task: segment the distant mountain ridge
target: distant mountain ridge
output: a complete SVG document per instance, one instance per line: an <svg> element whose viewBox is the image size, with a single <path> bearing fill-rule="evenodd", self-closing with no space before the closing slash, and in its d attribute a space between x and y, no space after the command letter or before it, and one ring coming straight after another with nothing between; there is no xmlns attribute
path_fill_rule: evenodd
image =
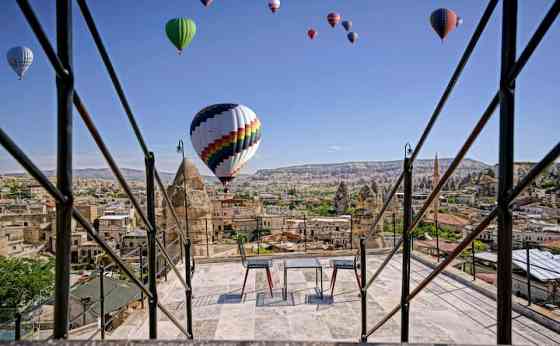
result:
<svg viewBox="0 0 560 346"><path fill-rule="evenodd" d="M256 172L254 176L263 177L276 174L299 174L320 175L331 174L329 175L367 173L371 174L382 173L388 174L400 172L403 166L403 160L394 160L390 161L361 161L326 164L309 164L299 165L270 169L261 169ZM493 167L493 166L477 160L466 158L459 166L459 171L479 171ZM434 159L417 159L414 163L414 167L415 173L422 173L426 171L433 171ZM450 158L439 158L440 170L446 169L453 160Z"/></svg>

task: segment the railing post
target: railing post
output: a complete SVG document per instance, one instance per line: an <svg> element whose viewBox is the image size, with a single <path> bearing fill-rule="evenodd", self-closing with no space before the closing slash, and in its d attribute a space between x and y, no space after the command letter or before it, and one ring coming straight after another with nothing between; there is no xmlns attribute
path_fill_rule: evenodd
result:
<svg viewBox="0 0 560 346"><path fill-rule="evenodd" d="M191 340L193 336L192 325L192 297L191 274L192 274L191 269L191 263L190 259L192 254L191 253L191 239L189 238L184 246L185 246L185 280L187 284L188 288L185 292L186 294L186 327L187 331L190 335Z"/></svg>
<svg viewBox="0 0 560 346"><path fill-rule="evenodd" d="M306 214L304 214L304 252L307 252L307 229L306 218Z"/></svg>
<svg viewBox="0 0 560 346"><path fill-rule="evenodd" d="M526 254L526 260L527 272L526 270L527 276L527 293L528 305L529 307L532 303L531 282L531 278L530 257L530 251L529 242L525 240Z"/></svg>
<svg viewBox="0 0 560 346"><path fill-rule="evenodd" d="M99 275L99 286L100 290L99 294L100 314L101 340L105 340L105 326L106 328L105 321L105 315L104 294L104 268L103 264L100 264L98 269Z"/></svg>
<svg viewBox="0 0 560 346"><path fill-rule="evenodd" d="M497 309L497 344L512 344L512 339L512 214L509 207L508 197L513 185L514 151L514 120L515 82L508 83L509 76L516 59L517 8L517 0L503 0L502 31L501 64L500 95L499 150L498 189L497 201L498 205L498 236Z"/></svg>
<svg viewBox="0 0 560 346"><path fill-rule="evenodd" d="M20 341L21 339L21 324L22 316L20 312L18 310L15 315L16 316L15 323L15 333L14 337L15 341Z"/></svg>
<svg viewBox="0 0 560 346"><path fill-rule="evenodd" d="M56 213L57 221L56 238L55 289L54 322L53 339L64 339L68 338L69 308L69 287L71 240L71 225L73 201L72 190L72 130L73 90L74 84L72 74L72 2L68 0L57 0L56 4L57 22L57 54L63 65L69 72L70 77L62 78L56 77L58 110L57 123L58 142L57 147L57 186L61 193L67 198L65 202L57 204Z"/></svg>
<svg viewBox="0 0 560 346"><path fill-rule="evenodd" d="M206 252L208 258L209 256L209 243L208 226L208 218L205 218L205 223L206 241Z"/></svg>
<svg viewBox="0 0 560 346"><path fill-rule="evenodd" d="M477 280L476 279L476 272L475 255L475 242L473 239L472 246L472 271L473 281Z"/></svg>
<svg viewBox="0 0 560 346"><path fill-rule="evenodd" d="M397 246L396 245L396 216L394 212L393 213L393 218L392 216L393 226L393 247Z"/></svg>
<svg viewBox="0 0 560 346"><path fill-rule="evenodd" d="M141 244L140 249L139 259L140 265L140 280L143 285L144 283L143 273L144 269L143 252L143 247ZM144 299L145 299L143 290L140 290L141 296L141 308L144 309Z"/></svg>
<svg viewBox="0 0 560 346"><path fill-rule="evenodd" d="M148 222L152 225L152 229L148 229L147 233L148 247L148 277L149 289L152 296L149 300L149 339L157 339L157 299L156 264L156 245L155 210L155 194L154 177L155 161L153 153L150 151L146 157L147 197L147 206Z"/></svg>
<svg viewBox="0 0 560 346"><path fill-rule="evenodd" d="M406 157L404 160L404 196L403 235L402 285L401 300L401 342L407 343L409 339L409 303L407 300L410 288L410 268L411 246L411 235L408 231L408 229L412 223L412 162L410 158Z"/></svg>
<svg viewBox="0 0 560 346"><path fill-rule="evenodd" d="M441 261L440 260L440 256L439 239L439 229L438 216L439 212L437 212L434 214L435 218L436 238L437 257L437 262Z"/></svg>
<svg viewBox="0 0 560 346"><path fill-rule="evenodd" d="M166 282L167 280L167 276L168 266L167 261L164 260L163 262L164 270L164 276ZM166 238L166 231L162 232L163 242L163 247L165 251L167 251Z"/></svg>
<svg viewBox="0 0 560 346"><path fill-rule="evenodd" d="M360 266L361 280L360 284L361 296L360 294L361 302L361 336L360 340L363 344L367 342L367 290L366 283L367 279L366 276L367 272L366 263L366 237L362 235L360 238Z"/></svg>

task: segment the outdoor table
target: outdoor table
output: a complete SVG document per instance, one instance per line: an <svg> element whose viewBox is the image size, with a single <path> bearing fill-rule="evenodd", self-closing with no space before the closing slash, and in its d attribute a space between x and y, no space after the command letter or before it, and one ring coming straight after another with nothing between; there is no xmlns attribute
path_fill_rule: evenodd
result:
<svg viewBox="0 0 560 346"><path fill-rule="evenodd" d="M287 273L288 269L315 269L316 286L316 290L320 292L321 299L323 299L323 283L322 266L320 262L317 258L303 258L299 259L290 259L284 260L284 280L283 299L287 301ZM319 277L320 274L320 290L318 285Z"/></svg>

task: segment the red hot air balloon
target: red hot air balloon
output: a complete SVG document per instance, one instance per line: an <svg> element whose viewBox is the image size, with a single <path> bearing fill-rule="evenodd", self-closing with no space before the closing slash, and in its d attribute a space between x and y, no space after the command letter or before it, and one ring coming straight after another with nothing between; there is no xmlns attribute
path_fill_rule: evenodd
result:
<svg viewBox="0 0 560 346"><path fill-rule="evenodd" d="M281 5L280 0L269 0L268 5L272 13L276 13L280 6Z"/></svg>
<svg viewBox="0 0 560 346"><path fill-rule="evenodd" d="M313 29L309 29L307 33L309 38L312 40L314 39L317 34L317 31Z"/></svg>
<svg viewBox="0 0 560 346"><path fill-rule="evenodd" d="M202 4L206 7L210 6L213 1L214 0L201 0Z"/></svg>
<svg viewBox="0 0 560 346"><path fill-rule="evenodd" d="M430 18L430 22L433 29L443 41L447 35L462 23L462 19L456 15L456 13L451 10L443 8L441 8L432 12Z"/></svg>
<svg viewBox="0 0 560 346"><path fill-rule="evenodd" d="M334 28L340 21L341 20L341 16L337 13L333 12L328 14L327 19L328 23Z"/></svg>

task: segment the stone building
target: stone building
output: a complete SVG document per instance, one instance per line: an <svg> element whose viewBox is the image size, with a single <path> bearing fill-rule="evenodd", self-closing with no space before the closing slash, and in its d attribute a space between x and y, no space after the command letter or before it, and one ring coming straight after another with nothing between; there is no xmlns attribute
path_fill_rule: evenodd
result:
<svg viewBox="0 0 560 346"><path fill-rule="evenodd" d="M194 255L206 255L206 242L212 243L221 240L222 236L222 231L214 230L213 223L212 204L206 190L204 182L197 169L191 161L185 159L178 168L177 172L172 184L166 189L182 227L185 225L185 210L187 209L188 223L188 230L193 243ZM171 210L164 200L164 213L165 223L169 232L169 241L176 239L178 235L175 229L171 227L175 222ZM185 206L185 185L187 193L187 208Z"/></svg>
<svg viewBox="0 0 560 346"><path fill-rule="evenodd" d="M384 224L384 218L381 218L374 230L371 230L374 222L382 206L381 194L374 180L372 183L372 187L365 185L359 191L357 200L355 213L353 215L352 221L353 245L357 247L359 244L359 237L368 234L368 232L372 232L368 241L368 247L378 248L380 247L384 247L383 228Z"/></svg>
<svg viewBox="0 0 560 346"><path fill-rule="evenodd" d="M342 217L320 217L312 218L307 221L307 235L310 241L322 243L334 249L345 249L351 247L351 216L344 216Z"/></svg>

